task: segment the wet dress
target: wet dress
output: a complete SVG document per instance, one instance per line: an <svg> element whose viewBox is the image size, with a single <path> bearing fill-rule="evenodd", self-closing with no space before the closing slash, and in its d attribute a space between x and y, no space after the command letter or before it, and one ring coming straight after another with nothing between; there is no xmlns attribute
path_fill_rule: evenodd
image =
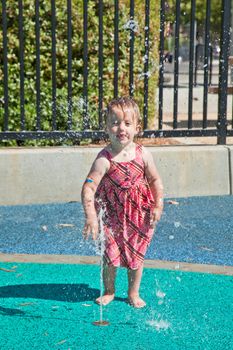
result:
<svg viewBox="0 0 233 350"><path fill-rule="evenodd" d="M112 156L105 148L98 154L97 158L104 157L108 159L110 163L110 168L102 179L97 189L95 197L95 203L98 214L102 207L103 217L103 224L105 236L105 252L104 257L107 264L109 265L126 267L132 269L138 269L144 261L144 257L148 246L152 238L154 229L150 227L150 215L151 207L154 202L152 194L145 176L144 163L142 156L142 147L136 143L135 159L127 162L117 162L112 160Z"/></svg>

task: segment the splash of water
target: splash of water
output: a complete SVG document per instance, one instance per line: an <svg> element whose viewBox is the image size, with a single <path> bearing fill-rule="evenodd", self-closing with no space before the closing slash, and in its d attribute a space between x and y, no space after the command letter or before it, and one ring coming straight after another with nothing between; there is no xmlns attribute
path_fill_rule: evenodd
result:
<svg viewBox="0 0 233 350"><path fill-rule="evenodd" d="M162 298L162 299L167 295L165 293L160 290L158 290L156 291L156 295L158 298Z"/></svg>
<svg viewBox="0 0 233 350"><path fill-rule="evenodd" d="M56 119L57 123L63 123L64 127L67 125L67 119L70 113L72 116L72 122L70 126L72 130L76 131L78 130L82 130L83 122L84 121L88 123L91 119L95 120L94 116L98 115L98 105L95 103L88 102L81 96L75 96L68 100L66 96L62 96L58 95L54 101L42 101L41 108L41 114L46 115L48 110L52 111L56 113ZM86 111L84 117L83 114L84 110ZM60 141L63 141L62 137Z"/></svg>
<svg viewBox="0 0 233 350"><path fill-rule="evenodd" d="M170 323L168 321L164 320L150 320L152 321L147 321L147 324L156 329L157 331L166 330L170 328Z"/></svg>
<svg viewBox="0 0 233 350"><path fill-rule="evenodd" d="M99 239L100 255L100 301L101 299L100 308L100 320L102 323L103 319L103 307L102 303L103 293L103 259L105 244L105 240L103 224L103 209L101 208L99 216L100 227L100 231L98 241Z"/></svg>
<svg viewBox="0 0 233 350"><path fill-rule="evenodd" d="M93 322L94 325L99 326L105 326L109 325L109 322L103 320L103 306L102 301L104 289L103 291L103 260L105 245L105 239L103 223L103 216L104 212L103 208L100 209L99 218L99 233L98 238L96 242L96 252L99 256L100 254L100 320L98 321Z"/></svg>
<svg viewBox="0 0 233 350"><path fill-rule="evenodd" d="M131 30L135 33L139 32L139 25L137 21L131 19L123 25L123 29L127 30Z"/></svg>
<svg viewBox="0 0 233 350"><path fill-rule="evenodd" d="M158 304L161 305L163 304L165 296L166 296L166 293L163 292L159 286L158 282L156 280L156 288L157 286L156 291L156 297L159 299Z"/></svg>
<svg viewBox="0 0 233 350"><path fill-rule="evenodd" d="M152 73L151 69L150 71L149 69L147 72L143 72L138 75L139 80L144 79L145 76L149 78L151 77Z"/></svg>

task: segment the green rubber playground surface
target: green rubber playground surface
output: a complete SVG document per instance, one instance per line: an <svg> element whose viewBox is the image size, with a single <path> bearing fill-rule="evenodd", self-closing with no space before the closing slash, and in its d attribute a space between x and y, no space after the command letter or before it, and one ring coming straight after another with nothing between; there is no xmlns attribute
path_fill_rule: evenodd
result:
<svg viewBox="0 0 233 350"><path fill-rule="evenodd" d="M150 269L145 268L141 288L141 295L147 302L147 306L143 309L137 310L126 304L127 278L126 272L123 268L118 271L116 287L116 300L103 308L103 319L111 323L104 327L93 326L92 322L100 319L100 307L93 302L99 294L100 284L100 266L90 265L44 264L22 263L0 263L0 349L9 350L39 349L44 350L58 349L75 350L83 349L114 350L130 349L141 350L177 350L195 349L206 350L226 350L233 349L233 276Z"/></svg>

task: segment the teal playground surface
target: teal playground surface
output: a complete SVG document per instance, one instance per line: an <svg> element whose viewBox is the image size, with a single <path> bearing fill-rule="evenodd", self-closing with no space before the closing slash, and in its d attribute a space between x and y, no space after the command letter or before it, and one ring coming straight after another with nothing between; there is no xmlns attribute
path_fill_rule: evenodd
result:
<svg viewBox="0 0 233 350"><path fill-rule="evenodd" d="M100 307L94 303L94 299L99 295L99 267L94 265L31 264L25 263L18 264L6 263L1 265L0 309L1 317L0 347L5 350L40 349L107 349L135 349L160 350L191 349L222 350L233 349L232 328L233 330L232 276L150 269L145 269L141 289L142 296L147 302L147 306L143 309L135 309L126 303L126 293L127 287L125 270L120 269L117 278L116 300L103 308L103 319L111 323L104 327L93 326L92 322L100 319Z"/></svg>
<svg viewBox="0 0 233 350"><path fill-rule="evenodd" d="M233 217L233 196L179 198L176 204L165 203L165 210L145 259L174 262L178 267L181 262L190 264L189 271L171 270L159 268L145 268L141 286L141 294L147 303L144 309L135 309L127 303L127 274L125 269L119 269L116 284L116 297L114 301L103 308L103 319L109 322L108 326L95 326L92 322L100 320L100 307L94 303L100 292L100 265L68 263L45 263L19 262L16 255L37 256L58 254L60 256L89 256L91 263L91 257L97 253L93 242L84 242L81 235L83 223L83 215L80 203L65 203L45 205L11 206L0 206L0 255L10 254L12 262L0 262L0 350L28 350L32 349L45 350L57 349L74 350L143 350L233 350L233 241L232 237ZM195 264L209 266L209 273L192 272L192 268ZM219 274L212 274L211 265L219 265Z"/></svg>

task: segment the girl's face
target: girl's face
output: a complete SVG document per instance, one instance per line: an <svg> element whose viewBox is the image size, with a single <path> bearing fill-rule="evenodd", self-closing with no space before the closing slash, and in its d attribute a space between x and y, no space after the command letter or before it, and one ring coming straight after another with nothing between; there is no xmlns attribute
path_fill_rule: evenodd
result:
<svg viewBox="0 0 233 350"><path fill-rule="evenodd" d="M135 135L138 133L137 120L134 109L126 106L124 109L120 107L114 106L112 110L112 113L108 116L107 121L107 130L110 140L110 141L113 146L120 147L118 146L124 147L131 143L134 139Z"/></svg>

